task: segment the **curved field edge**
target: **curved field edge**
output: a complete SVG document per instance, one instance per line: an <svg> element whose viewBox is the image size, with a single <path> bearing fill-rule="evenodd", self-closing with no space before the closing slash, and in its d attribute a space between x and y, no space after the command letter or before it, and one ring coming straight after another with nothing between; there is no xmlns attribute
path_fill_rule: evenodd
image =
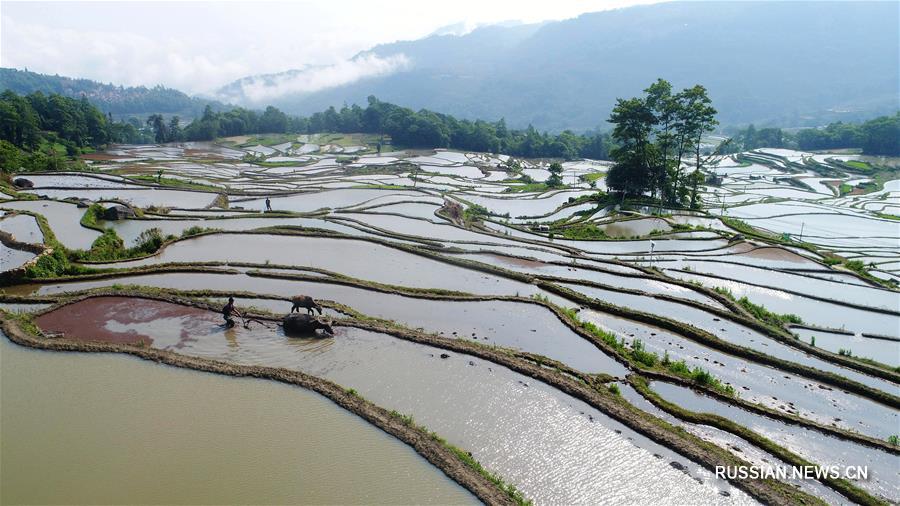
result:
<svg viewBox="0 0 900 506"><path fill-rule="evenodd" d="M646 378L639 375L629 375L628 382L636 391L652 404L667 413L686 422L710 426L730 433L741 438L790 465L796 467L814 466L814 464L780 445L748 428L715 414L693 412L665 400L652 390ZM860 505L885 505L890 503L882 499L872 495L844 479L839 479L826 476L820 479L823 484L847 498Z"/></svg>
<svg viewBox="0 0 900 506"><path fill-rule="evenodd" d="M351 389L345 389L332 382L297 371L271 367L239 365L210 359L191 357L163 350L110 343L90 342L78 342L38 337L36 327L29 323L0 312L0 327L9 339L16 344L36 349L56 351L107 353L121 353L171 366L237 377L251 377L265 379L302 387L322 395L344 409L358 416L411 447L419 454L451 479L468 490L486 504L497 505L523 505L532 504L512 485L506 484L501 478L484 468L466 452L448 443L435 433L413 423L409 417L384 409L361 397Z"/></svg>
<svg viewBox="0 0 900 506"><path fill-rule="evenodd" d="M27 315L3 315L0 324L13 341L26 346L59 351L120 352L175 366L238 376L252 376L299 385L318 392L408 444L452 478L488 504L511 504L523 499L513 486L495 483L496 476L485 470L464 452L444 443L439 436L415 425L411 417L387 411L361 398L352 391L313 376L285 369L257 366L240 366L213 360L188 357L171 352L134 345L76 342L59 339L42 338L40 332ZM400 327L385 321L372 319L340 318L333 321L334 325L354 327L386 334L404 340L476 356L542 382L566 394L583 401L619 422L711 470L719 466L743 466L747 462L713 443L705 441L637 408L621 397L609 391L604 383L612 379L606 375L586 375L540 356L472 342L444 338ZM774 479L737 478L729 481L761 502L768 504L823 504L821 500ZM207 304L170 295L163 292L149 293L107 290L67 299L34 314L38 315L88 298L103 296L132 296L210 309ZM492 494L483 493L484 479L490 484ZM260 319L275 320L272 316L259 314ZM397 423L412 431L398 430ZM460 460L465 464L465 472L460 471ZM431 442L420 449L424 438ZM493 502L500 493L503 501ZM453 453L452 458L441 451Z"/></svg>
<svg viewBox="0 0 900 506"><path fill-rule="evenodd" d="M325 278L294 273L247 271L246 275L267 278L339 284L385 293L425 299L456 301L477 301L500 300L527 303L544 306L573 331L628 368L645 376L658 378L702 391L723 401L784 422L803 426L865 445L896 453L898 448L883 440L837 427L821 424L805 418L781 412L742 399L660 367L649 367L636 360L625 350L611 344L605 335L598 335L595 329L589 328L568 310L542 298L473 295L432 289L412 289L360 280L321 269L302 267L277 266L282 269L315 271L330 277ZM0 301L14 302L39 301L57 301L106 293L144 296L225 297L238 294L245 298L285 299L277 295L267 295L248 292L230 292L214 290L184 290L155 288L138 285L114 285L110 287L100 287L45 296L30 296L24 297L0 294ZM107 279L133 275L185 272L228 274L237 274L235 270L214 268L224 264L216 262L211 264L168 264L63 278L47 278L32 280L37 283L43 283ZM537 283L549 291L560 290L567 297L588 307L593 307L596 302L602 305L596 308L607 312L610 307L622 313L624 317L641 321L643 313L617 306L609 306L551 283ZM326 304L346 314L400 328L396 322L366 317L342 304ZM680 322L669 322L681 333L684 329L700 331ZM264 267L258 264L232 263L229 266ZM549 363L550 359L542 357L540 362ZM530 355L523 352L515 352L522 356ZM569 368L560 364L560 370Z"/></svg>

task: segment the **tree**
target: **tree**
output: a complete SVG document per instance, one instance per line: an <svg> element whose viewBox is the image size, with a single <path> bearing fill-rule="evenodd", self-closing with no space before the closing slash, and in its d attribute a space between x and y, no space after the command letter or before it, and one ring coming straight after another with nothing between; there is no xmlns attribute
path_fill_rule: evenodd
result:
<svg viewBox="0 0 900 506"><path fill-rule="evenodd" d="M695 158L695 170L698 174L703 166L703 160L701 156L702 136L713 129L719 123L715 118L717 111L713 106L704 86L697 85L682 92L685 122L681 125L686 129L685 135L694 152Z"/></svg>
<svg viewBox="0 0 900 506"><path fill-rule="evenodd" d="M886 116L867 121L862 127L863 139L862 146L864 154L877 155L897 156L900 155L900 111L892 117Z"/></svg>
<svg viewBox="0 0 900 506"><path fill-rule="evenodd" d="M651 166L651 188L656 196L661 199L666 183L670 168L670 153L673 143L673 129L675 125L678 111L678 102L672 95L672 88L670 83L663 79L659 79L645 90L647 106L654 115L654 122L656 127L655 138L660 153L659 162Z"/></svg>
<svg viewBox="0 0 900 506"><path fill-rule="evenodd" d="M563 169L562 165L558 162L554 162L550 164L549 169L550 175L545 183L550 187L559 187L563 186L563 182L562 177Z"/></svg>
<svg viewBox="0 0 900 506"><path fill-rule="evenodd" d="M691 200L696 201L696 189L702 181L702 169L707 161L701 156L703 135L712 130L717 123L714 109L704 86L697 85L673 95L670 82L660 79L644 90L645 96L628 99L619 99L608 121L615 125L612 135L616 145L610 152L616 164L608 174L607 183L610 188L637 195L649 192L659 198L660 204L664 201L677 205ZM683 175L684 158L687 153L694 154L694 175L688 182Z"/></svg>
<svg viewBox="0 0 900 506"><path fill-rule="evenodd" d="M629 194L639 195L651 189L653 180L650 160L655 158L650 145L649 138L655 119L653 112L644 99L639 98L618 99L608 121L615 125L612 136L617 143L611 154L616 164L609 172L607 180L608 187Z"/></svg>
<svg viewBox="0 0 900 506"><path fill-rule="evenodd" d="M146 122L153 130L155 135L155 139L157 143L166 143L169 136L167 126L162 115L160 114L154 114L149 116Z"/></svg>
<svg viewBox="0 0 900 506"><path fill-rule="evenodd" d="M182 131L180 125L180 118L176 115L171 117L167 127L168 142L176 142L182 140Z"/></svg>
<svg viewBox="0 0 900 506"><path fill-rule="evenodd" d="M268 106L260 117L259 120L259 128L260 132L271 133L284 133L287 131L288 123L288 119L285 113L272 106Z"/></svg>

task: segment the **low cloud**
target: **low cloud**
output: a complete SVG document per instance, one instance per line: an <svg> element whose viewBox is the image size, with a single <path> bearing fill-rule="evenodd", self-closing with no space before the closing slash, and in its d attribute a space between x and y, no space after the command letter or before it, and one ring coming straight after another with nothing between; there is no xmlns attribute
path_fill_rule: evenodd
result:
<svg viewBox="0 0 900 506"><path fill-rule="evenodd" d="M304 94L351 83L363 79L387 75L409 68L411 62L403 53L382 57L372 54L366 54L331 65L311 67L279 74L251 77L240 80L235 86L231 86L219 93L219 98L229 101L260 103L287 95Z"/></svg>
<svg viewBox="0 0 900 506"><path fill-rule="evenodd" d="M86 78L130 86L163 84L192 93L201 92L248 73L252 68L243 61L225 60L199 51L192 53L184 51L187 41L180 38L151 38L143 35L116 31L85 31L69 29L57 29L37 24L18 23L6 17L3 21L3 38L2 65L6 67L23 68L44 73Z"/></svg>

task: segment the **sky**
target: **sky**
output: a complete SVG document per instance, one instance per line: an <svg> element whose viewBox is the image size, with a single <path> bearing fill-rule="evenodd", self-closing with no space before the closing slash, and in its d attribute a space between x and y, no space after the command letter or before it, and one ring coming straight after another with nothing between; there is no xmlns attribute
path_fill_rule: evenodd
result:
<svg viewBox="0 0 900 506"><path fill-rule="evenodd" d="M478 26L510 21L531 23L572 18L584 13L654 2L658 0L458 0L446 1L414 0L306 0L286 2L22 2L0 1L0 66L133 86L162 84L193 94L210 95L221 86L244 76L317 66L312 70L292 77L276 88L295 92L314 91L366 77L400 71L410 63L401 55L388 59L373 57L352 59L354 55L377 44L418 39L449 26L452 32L464 32ZM255 87L248 82L243 92L262 101L270 97L272 87Z"/></svg>

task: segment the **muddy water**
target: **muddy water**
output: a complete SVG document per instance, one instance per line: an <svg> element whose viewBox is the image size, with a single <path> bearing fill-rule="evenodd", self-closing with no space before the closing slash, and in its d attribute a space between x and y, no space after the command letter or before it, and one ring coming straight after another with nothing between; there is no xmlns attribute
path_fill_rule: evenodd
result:
<svg viewBox="0 0 900 506"><path fill-rule="evenodd" d="M327 503L474 504L477 500L406 446L318 395L302 389L259 380L229 378L161 366L113 355L76 355L34 351L14 345L0 335L0 362L2 399L0 501L5 504L39 503L100 504Z"/></svg>
<svg viewBox="0 0 900 506"><path fill-rule="evenodd" d="M453 352L444 360L439 355L445 351L358 329L338 327L334 338L289 339L274 331L254 324L250 330L238 327L225 332L218 325L218 315L203 311L192 315L190 321L145 320L139 305L132 305L130 312L104 324L104 333L112 322L113 331L154 335L154 345L162 345L179 353L231 361L297 369L338 382L382 406L415 416L416 421L446 437L452 443L468 449L487 467L503 475L539 503L652 503L664 497L670 502L745 503L749 498L690 462L631 431L584 404L542 384L491 363ZM684 474L668 464L673 461L686 465L691 475ZM731 497L718 496L720 489L730 492ZM87 325L78 331L95 334Z"/></svg>
<svg viewBox="0 0 900 506"><path fill-rule="evenodd" d="M378 244L356 240L309 237L274 236L255 234L236 235L209 235L175 243L158 255L145 260L118 263L117 268L157 263L201 261L233 261L298 265L322 268L365 280L419 288L438 288L480 294L519 294L525 296L536 293L537 289L532 285L459 267Z"/></svg>
<svg viewBox="0 0 900 506"><path fill-rule="evenodd" d="M664 220L659 218L645 218L647 219L628 220L611 223L601 227L608 236L613 237L624 237L643 236L649 234L654 231L666 232L671 230L671 226Z"/></svg>
<svg viewBox="0 0 900 506"><path fill-rule="evenodd" d="M410 328L418 328L450 338L466 339L481 343L512 348L547 356L581 371L591 373L602 372L621 377L628 373L624 367L567 327L550 311L536 304L500 301L449 301L422 299L375 292L342 285L240 276L189 274L143 276L134 280L145 285L166 287L167 282L176 281L179 285L197 289L236 290L252 288L257 293L289 297L299 294L312 294L318 299L333 300L350 306L366 315L395 321ZM90 318L93 311L86 310L87 303L81 303L60 312L42 317L42 326L65 332L69 318ZM91 300L105 309L94 323L104 322L127 309L130 302L112 298L96 298ZM158 321L162 318L182 319L184 313L170 314L165 310L173 305L146 301L143 317ZM239 298L237 304L242 307L256 306L285 314L290 308L290 302ZM118 336L100 335L86 336L112 341L148 341L165 333L161 331ZM327 308L326 314L341 316ZM169 337L177 342L181 335Z"/></svg>
<svg viewBox="0 0 900 506"><path fill-rule="evenodd" d="M776 410L792 413L822 423L860 432L882 439L896 433L900 417L896 410L805 378L799 377L710 349L662 329L590 310L581 310L579 317L615 334L629 343L636 339L640 339L648 351L655 352L661 357L667 352L673 361L684 360L688 366L703 368L724 382L733 386L738 396L749 401L762 404Z"/></svg>
<svg viewBox="0 0 900 506"><path fill-rule="evenodd" d="M868 466L870 479L856 481L856 485L871 492L878 494L894 503L900 498L900 482L897 478L900 467L900 457L878 450L866 447L794 425L784 423L745 411L679 386L661 382L654 382L651 386L661 397L692 411L717 414L742 425L768 438L819 465Z"/></svg>

